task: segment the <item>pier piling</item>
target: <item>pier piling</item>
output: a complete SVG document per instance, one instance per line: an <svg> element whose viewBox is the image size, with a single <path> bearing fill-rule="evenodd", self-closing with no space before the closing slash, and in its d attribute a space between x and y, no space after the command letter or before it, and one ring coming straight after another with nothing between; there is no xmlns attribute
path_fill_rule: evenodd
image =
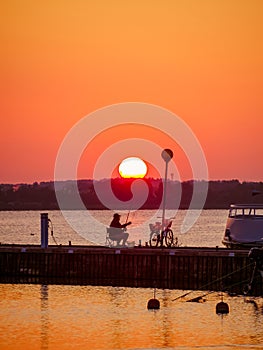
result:
<svg viewBox="0 0 263 350"><path fill-rule="evenodd" d="M46 213L41 213L41 248L47 248L48 246L48 214Z"/></svg>

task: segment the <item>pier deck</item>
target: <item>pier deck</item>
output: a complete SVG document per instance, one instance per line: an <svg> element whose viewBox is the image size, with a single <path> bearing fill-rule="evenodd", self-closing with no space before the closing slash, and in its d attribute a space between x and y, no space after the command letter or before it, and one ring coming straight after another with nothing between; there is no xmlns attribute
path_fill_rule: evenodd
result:
<svg viewBox="0 0 263 350"><path fill-rule="evenodd" d="M145 247L123 248L110 248L98 246L50 246L44 249L36 245L0 245L0 283L30 283L98 285L126 286L135 287L151 287L188 290L203 290L226 291L233 293L242 294L245 287L251 280L255 264L248 259L248 250L234 250L222 248L202 248L198 247L153 248ZM260 273L256 270L251 291L252 295L263 296L262 280Z"/></svg>

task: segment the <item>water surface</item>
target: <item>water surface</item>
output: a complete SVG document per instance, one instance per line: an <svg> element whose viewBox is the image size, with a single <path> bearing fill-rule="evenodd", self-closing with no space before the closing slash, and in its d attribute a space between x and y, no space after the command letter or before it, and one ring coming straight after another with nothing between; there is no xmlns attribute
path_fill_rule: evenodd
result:
<svg viewBox="0 0 263 350"><path fill-rule="evenodd" d="M0 349L152 349L263 349L263 298L247 298L240 296L234 297L224 296L224 301L229 304L230 313L223 317L216 314L216 304L221 301L221 294L211 293L204 297L206 301L202 303L186 302L192 298L205 293L196 291L191 293L186 297L176 301L172 300L186 293L182 290L156 290L156 296L160 301L161 307L158 311L147 310L147 302L153 295L153 290L140 288L126 288L107 286L91 286L0 284ZM181 246L199 246L209 247L222 246L221 242L224 231L227 214L227 210L205 210L190 231L185 234L180 234L180 227L186 211L178 211L172 228ZM17 212L0 212L0 242L5 243L40 244L40 211L19 211ZM59 244L80 244L87 245L91 242L78 235L68 224L59 211L49 211L49 215L54 227L54 237ZM130 240L146 242L149 236L148 219L159 220L158 213L146 210L130 214L129 219L134 223L129 228ZM110 211L93 211L94 217L105 225L105 231L91 221L90 236L104 244L106 228L114 213ZM70 214L81 223L81 213L75 211ZM125 222L127 212L122 212L122 218ZM50 235L50 244L54 243Z"/></svg>
<svg viewBox="0 0 263 350"><path fill-rule="evenodd" d="M227 216L227 210L203 210L195 225L186 233L181 233L180 228L186 214L186 210L179 210L173 220L172 228L175 236L177 236L181 246L200 246L209 247L222 246L222 242ZM78 245L95 244L105 244L106 228L112 219L113 211L108 210L90 211L95 220L89 219L88 227L85 238L79 235L66 221L60 211L49 211L48 215L52 222L54 230L54 238L60 244L68 244L69 240L73 244ZM40 244L40 211L0 211L0 243ZM132 225L128 227L130 241L135 241L138 245L139 239L143 243L149 240L149 220L153 223L160 220L161 212L150 210L140 210L138 211L129 213L129 218L132 222ZM82 211L68 211L67 215L70 216L73 221L78 223L80 227L86 222L87 218L83 218ZM123 210L121 218L121 222L125 222L128 212ZM174 215L174 211L166 210L167 217ZM50 235L49 239L50 245L55 243Z"/></svg>
<svg viewBox="0 0 263 350"><path fill-rule="evenodd" d="M230 313L224 317L216 314L216 304L222 299L218 293L206 295L204 303L185 302L194 296L204 294L204 292L195 292L177 301L172 300L185 293L179 290L157 290L156 296L160 301L160 309L155 311L147 309L147 302L153 295L152 289L111 287L42 285L23 285L1 284L0 289L0 349L7 349L179 349L263 349L263 318L262 299L255 298L252 300L241 297L224 297L224 301L228 303L230 308Z"/></svg>

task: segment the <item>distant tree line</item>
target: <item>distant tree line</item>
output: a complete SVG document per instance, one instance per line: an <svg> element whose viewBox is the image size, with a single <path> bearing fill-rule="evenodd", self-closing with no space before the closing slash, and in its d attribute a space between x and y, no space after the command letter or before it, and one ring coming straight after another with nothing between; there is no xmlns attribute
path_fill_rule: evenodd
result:
<svg viewBox="0 0 263 350"><path fill-rule="evenodd" d="M204 207L206 209L227 209L231 203L263 203L263 182L239 182L238 180L222 181L194 181L194 180L182 182L168 180L167 187L166 207L171 209L174 208L187 209L192 199L194 185L196 184L201 194L202 188L208 187L208 191ZM0 210L54 210L59 209L55 192L54 181L29 184L0 184ZM86 208L91 210L96 209L107 209L98 197L94 185L107 196L111 196L109 186L117 198L124 203L132 198L132 184L135 179L125 179L118 178L114 179L107 179L94 182L93 180L79 180L77 184L80 196ZM162 205L163 191L163 180L149 178L141 180L148 186L148 196L141 209L157 209ZM64 209L80 209L74 201L73 190L73 181L62 181L57 183L57 189L67 205ZM198 203L194 206L198 209Z"/></svg>

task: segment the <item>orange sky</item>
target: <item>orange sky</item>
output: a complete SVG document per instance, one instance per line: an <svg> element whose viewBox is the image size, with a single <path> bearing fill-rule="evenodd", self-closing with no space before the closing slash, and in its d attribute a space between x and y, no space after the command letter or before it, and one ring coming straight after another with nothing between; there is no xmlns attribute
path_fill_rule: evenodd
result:
<svg viewBox="0 0 263 350"><path fill-rule="evenodd" d="M13 183L52 180L57 152L64 137L71 127L83 117L96 109L122 102L143 102L158 105L170 110L184 120L196 135L204 151L207 161L210 180L231 179L262 181L263 127L263 42L263 2L259 0L174 0L94 1L80 0L72 1L58 0L41 2L26 0L2 1L1 10L1 98L0 108L1 114L0 143L1 161L0 183ZM82 178L90 178L93 164L86 164L79 173ZM181 169L182 180L188 180L191 172ZM164 138L158 141L165 148Z"/></svg>

